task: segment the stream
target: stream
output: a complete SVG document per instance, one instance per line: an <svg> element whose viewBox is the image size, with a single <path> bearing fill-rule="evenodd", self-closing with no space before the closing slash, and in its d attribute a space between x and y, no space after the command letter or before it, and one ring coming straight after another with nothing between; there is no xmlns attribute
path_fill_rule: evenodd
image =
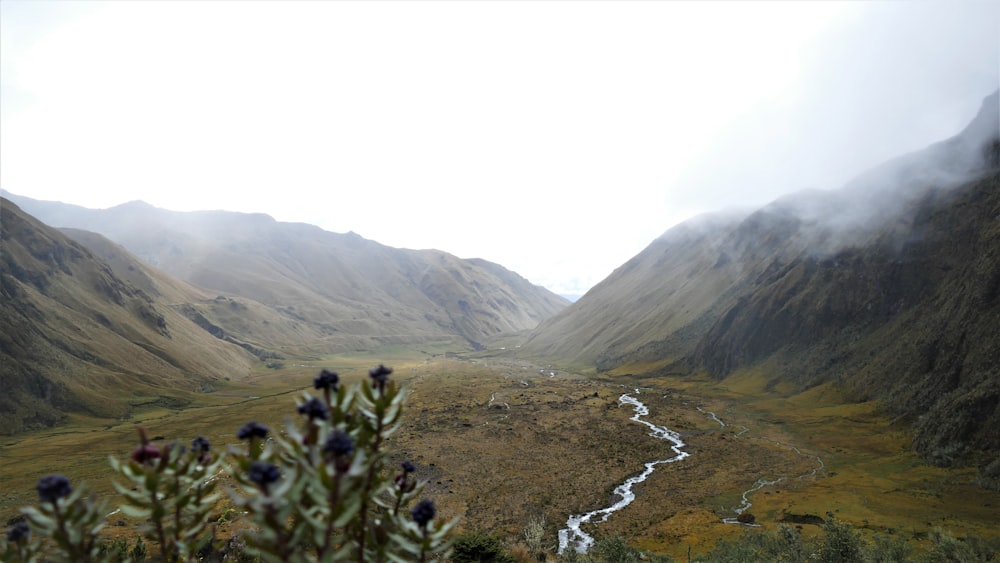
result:
<svg viewBox="0 0 1000 563"><path fill-rule="evenodd" d="M749 489L743 492L741 497L742 501L740 506L735 509L735 513L739 516L748 510L752 505L748 498L749 495L765 487L778 484L789 479L788 477L782 477L772 480L760 479ZM788 447L797 454L804 457L812 457L817 461L818 465L810 471L796 477L796 479L802 479L816 475L820 471L825 469L825 464L819 456L815 456L803 453L796 446L788 446L779 442L772 442L778 445ZM759 525L749 522L740 522L737 517L728 517L721 520L727 524L737 524L750 527L759 527Z"/></svg>
<svg viewBox="0 0 1000 563"><path fill-rule="evenodd" d="M642 419L649 414L649 408L635 397L626 393L619 396L619 403L631 405L635 411L630 420L647 426L651 431L649 435L659 439L669 440L672 444L671 449L676 455L665 459L647 462L644 471L638 475L631 477L614 489L614 495L620 499L608 507L578 515L571 515L566 522L566 527L558 531L558 554L562 554L566 549L571 547L579 553L586 553L595 542L594 538L581 529L581 525L588 522L605 522L611 514L628 506L636 499L633 486L646 480L653 472L657 465L679 461L691 455L681 449L685 445L677 432ZM640 393L636 388L635 395Z"/></svg>
<svg viewBox="0 0 1000 563"><path fill-rule="evenodd" d="M685 459L691 454L682 450L685 444L680 438L680 434L666 427L657 425L641 418L649 414L649 408L634 396L626 393L619 396L619 403L623 405L627 404L633 407L634 413L630 420L647 426L651 431L648 435L672 442L671 450L677 455L669 458L647 462L643 472L628 479L614 489L614 495L620 499L610 506L579 515L572 515L567 519L566 526L558 531L558 554L563 554L565 550L571 547L579 553L586 553L595 543L595 539L580 528L582 524L592 522L597 523L606 522L611 514L628 506L635 500L634 485L644 482L659 464L671 463ZM760 479L749 489L743 492L741 505L734 510L738 517L752 506L748 496L764 487L777 484L789 478L781 477L773 480ZM797 447L774 442L778 445L788 447L800 456L814 457L818 464L813 470L797 477L799 479L814 476L826 467L821 457L802 453ZM712 412L696 407L698 411L725 428L726 424ZM758 524L740 522L737 517L728 517L721 520L727 524L736 524L756 528ZM744 425L741 431L734 436L738 438L749 430ZM639 395L641 389L635 389L634 394Z"/></svg>

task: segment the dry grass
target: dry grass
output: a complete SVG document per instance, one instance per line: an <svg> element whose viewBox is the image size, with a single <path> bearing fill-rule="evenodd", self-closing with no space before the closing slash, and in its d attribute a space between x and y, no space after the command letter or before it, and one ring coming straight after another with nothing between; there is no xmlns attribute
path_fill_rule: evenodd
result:
<svg viewBox="0 0 1000 563"><path fill-rule="evenodd" d="M206 396L207 403L181 411L147 410L131 420L105 427L81 418L58 430L9 438L0 447L0 518L11 518L19 506L34 502L34 482L43 474L59 472L85 482L112 501L107 455L126 456L135 443L135 426L143 425L153 434L187 443L195 435L207 435L216 447L235 442L234 432L241 423L254 419L279 428L321 365L338 371L349 380L365 378L366 369L382 361L396 369L396 377L410 385L411 395L403 429L390 441L397 461L412 458L443 518L461 516L463 531L483 531L521 542L528 522L545 518L543 547L552 550L566 516L608 506L613 487L640 471L644 462L671 456L667 443L648 437L645 428L629 420L633 410L618 406L618 395L641 385L641 398L651 408L650 420L683 432L691 458L659 467L647 481L636 487L637 501L589 531L598 535L621 535L634 545L683 559L689 546L695 554L706 552L721 538L735 538L743 529L721 523L758 478L790 477L778 485L761 489L751 497L758 522L771 529L787 514L828 515L880 532L889 529L917 540L936 526L958 535L996 536L995 522L1000 496L974 487L972 472L925 467L908 449L908 435L889 426L872 404L840 404L832 388L818 388L791 398L763 389L767 378L755 373L740 374L720 385L705 379L645 378L642 365L595 378L587 378L509 358L448 359L440 355L397 349L382 353L333 356L277 372L259 374ZM131 535L137 523L124 519L126 526L108 528L114 534ZM825 472L798 479L816 466L815 455L825 460ZM724 429L697 408L714 411L727 425ZM219 524L221 536L240 526L241 522ZM805 525L804 534L813 534L816 526Z"/></svg>

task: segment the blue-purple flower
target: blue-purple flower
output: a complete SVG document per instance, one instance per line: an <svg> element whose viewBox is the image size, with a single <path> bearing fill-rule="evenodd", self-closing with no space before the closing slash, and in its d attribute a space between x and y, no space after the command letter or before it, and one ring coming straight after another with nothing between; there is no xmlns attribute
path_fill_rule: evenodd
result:
<svg viewBox="0 0 1000 563"><path fill-rule="evenodd" d="M41 501L46 502L55 503L59 499L70 495L73 489L68 478L61 475L48 475L41 478L37 483L36 488Z"/></svg>
<svg viewBox="0 0 1000 563"><path fill-rule="evenodd" d="M369 375L372 380L372 387L379 389L380 393L384 391L385 386L388 381L388 377L393 371L392 369L381 364L379 366L370 370Z"/></svg>
<svg viewBox="0 0 1000 563"><path fill-rule="evenodd" d="M314 397L309 400L298 407L297 411L301 414L308 416L312 420L318 419L323 420L327 420L329 417L329 412L325 403L321 400Z"/></svg>
<svg viewBox="0 0 1000 563"><path fill-rule="evenodd" d="M267 427L256 422L249 422L245 424L238 430L237 437L242 440L247 439L252 439L256 438L263 439L267 437L269 431Z"/></svg>
<svg viewBox="0 0 1000 563"><path fill-rule="evenodd" d="M192 442L192 451L200 453L208 452L210 449L210 443L207 438L201 436L197 436Z"/></svg>
<svg viewBox="0 0 1000 563"><path fill-rule="evenodd" d="M337 457L342 457L352 455L354 448L354 442L350 435L342 431L338 430L330 435L324 446L324 452L330 453Z"/></svg>
<svg viewBox="0 0 1000 563"><path fill-rule="evenodd" d="M334 392L338 390L339 377L337 373L323 369L320 373L314 380L314 389L328 389Z"/></svg>
<svg viewBox="0 0 1000 563"><path fill-rule="evenodd" d="M411 512L412 519L422 528L425 528L431 519L435 518L436 510L433 501L426 499L422 499Z"/></svg>
<svg viewBox="0 0 1000 563"><path fill-rule="evenodd" d="M278 481L281 477L280 472L277 466L271 463L260 461L255 461L251 463L248 472L248 477L251 481L264 488L273 483Z"/></svg>
<svg viewBox="0 0 1000 563"><path fill-rule="evenodd" d="M30 528L26 522L22 521L18 521L9 528L6 533L6 538L8 543L18 543L27 539L30 535Z"/></svg>

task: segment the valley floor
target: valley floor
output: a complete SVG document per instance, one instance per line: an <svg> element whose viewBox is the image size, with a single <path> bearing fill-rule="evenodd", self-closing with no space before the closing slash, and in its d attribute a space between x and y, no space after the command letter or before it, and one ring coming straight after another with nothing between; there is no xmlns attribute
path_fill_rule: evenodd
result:
<svg viewBox="0 0 1000 563"><path fill-rule="evenodd" d="M125 421L77 421L63 428L6 438L0 444L0 517L7 521L23 506L34 502L34 483L45 473L62 473L88 484L101 496L115 503L106 456L126 457L136 442L136 426L146 427L151 435L188 444L194 436L206 435L217 449L236 442L235 431L244 422L254 419L279 429L320 367L335 369L348 379L364 379L367 368L384 361L412 391L402 427L389 444L397 463L410 458L417 466L417 477L430 481L424 495L435 500L442 518L461 516L460 530L486 532L517 541L530 520L544 520L551 550L568 517L614 504L613 488L643 470L643 463L671 456L669 443L649 436L649 429L630 420L634 409L619 402L621 394L639 389L650 422L680 432L690 457L676 463L659 465L647 480L635 486L636 500L603 523L584 527L596 537L621 535L634 545L683 560L688 551L705 554L718 539L739 537L745 527L722 521L735 516L743 495L761 480L778 481L747 494L756 523L769 530L783 522L800 526L805 536L816 535L819 522L832 517L868 531L897 534L919 544L936 528L959 536L997 537L1000 494L977 488L972 470L947 470L925 466L909 449L908 435L881 417L873 404L842 404L828 387L791 397L763 389L762 378L744 374L720 384L703 380L648 376L655 366L637 366L591 378L509 357L478 354L463 358L399 351L386 358L366 355L338 357L261 375L206 396L203 406L179 411L147 411ZM137 523L123 517L108 530L119 535L133 534ZM218 529L223 536L240 525L223 518Z"/></svg>

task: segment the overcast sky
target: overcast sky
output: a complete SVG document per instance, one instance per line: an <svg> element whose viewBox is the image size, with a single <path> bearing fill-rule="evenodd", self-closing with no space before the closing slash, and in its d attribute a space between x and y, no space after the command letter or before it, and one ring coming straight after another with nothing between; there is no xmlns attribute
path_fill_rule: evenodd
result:
<svg viewBox="0 0 1000 563"><path fill-rule="evenodd" d="M405 248L437 248L459 256L491 259L558 293L584 292L680 220L730 206L760 205L794 189L837 187L867 167L958 133L999 83L1000 2L604 2L600 1L138 2L100 3L2 0L0 9L0 186L15 194L100 208L138 199L172 210L218 209L267 213L279 220L306 222Z"/></svg>

